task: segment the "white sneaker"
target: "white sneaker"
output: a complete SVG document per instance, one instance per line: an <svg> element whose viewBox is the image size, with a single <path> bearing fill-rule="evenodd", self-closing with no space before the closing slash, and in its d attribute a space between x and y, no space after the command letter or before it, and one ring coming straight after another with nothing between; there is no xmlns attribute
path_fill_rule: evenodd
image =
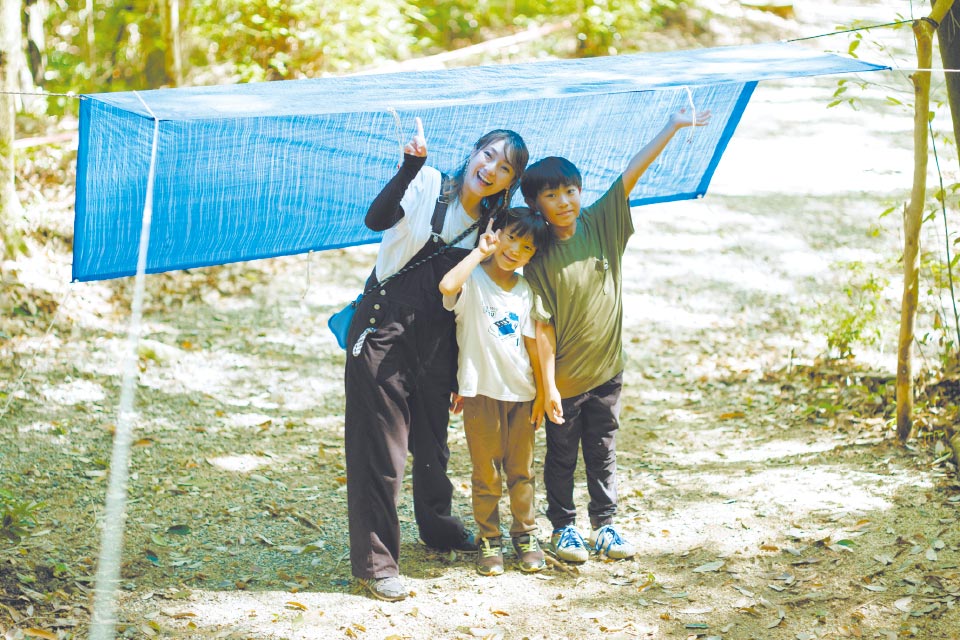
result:
<svg viewBox="0 0 960 640"><path fill-rule="evenodd" d="M633 557L636 552L634 546L622 537L617 528L613 524L602 526L591 533L589 540L589 544L595 552L603 554L612 559L624 559Z"/></svg>
<svg viewBox="0 0 960 640"><path fill-rule="evenodd" d="M589 553L582 537L576 529L571 525L554 530L551 537L550 549L560 559L568 562L581 563L586 561L589 557Z"/></svg>

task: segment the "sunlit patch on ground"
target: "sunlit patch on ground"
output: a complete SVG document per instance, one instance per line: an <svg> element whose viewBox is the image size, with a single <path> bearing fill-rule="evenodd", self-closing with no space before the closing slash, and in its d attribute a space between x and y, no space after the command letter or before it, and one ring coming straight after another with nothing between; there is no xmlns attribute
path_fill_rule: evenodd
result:
<svg viewBox="0 0 960 640"><path fill-rule="evenodd" d="M39 421L29 424L23 425L18 428L18 432L23 434L32 433L52 433L56 435L61 435L57 432L62 431L62 427L51 422Z"/></svg>
<svg viewBox="0 0 960 640"><path fill-rule="evenodd" d="M231 455L212 457L207 458L207 462L216 467L223 470L228 471L246 473L274 463L271 458L246 454Z"/></svg>
<svg viewBox="0 0 960 640"><path fill-rule="evenodd" d="M723 473L680 471L662 471L659 477L670 487L668 495L680 497L688 493L699 495L699 500L679 505L662 494L667 490L651 488L642 510L644 515L640 530L644 536L642 544L647 553L675 554L703 546L711 548L719 554L742 553L761 554L760 543L765 541L784 546L792 540L807 538L811 541L828 536L823 525L817 525L807 532L794 528L790 531L777 529L776 525L786 515L794 524L829 513L834 521L840 516L882 512L895 507L894 496L900 489L930 486L930 481L920 479L906 470L881 475L859 471L806 465L800 474L794 467L782 469L759 469L748 472Z"/></svg>
<svg viewBox="0 0 960 640"><path fill-rule="evenodd" d="M105 394L101 385L95 382L84 380L75 380L59 385L42 389L43 395L52 402L67 404L96 403L104 400Z"/></svg>
<svg viewBox="0 0 960 640"><path fill-rule="evenodd" d="M701 309L695 312L688 311L683 304L656 296L646 295L640 295L624 299L624 313L630 317L631 324L641 323L650 330L652 325L672 329L690 329L705 326L721 326L730 322L729 316L721 313L718 306L715 313L708 313L706 309ZM629 333L625 328L624 339L629 341Z"/></svg>
<svg viewBox="0 0 960 640"><path fill-rule="evenodd" d="M257 413L233 413L228 416L224 416L224 424L229 427L245 429L261 427L272 424L273 418L269 415Z"/></svg>
<svg viewBox="0 0 960 640"><path fill-rule="evenodd" d="M670 458L676 465L694 468L705 463L718 464L733 464L747 462L772 462L834 449L838 444L831 438L816 440L805 439L799 440L783 437L760 442L745 441L743 437L728 429L721 430L707 430L698 434L706 442L713 442L712 446L705 446L685 451L670 451Z"/></svg>

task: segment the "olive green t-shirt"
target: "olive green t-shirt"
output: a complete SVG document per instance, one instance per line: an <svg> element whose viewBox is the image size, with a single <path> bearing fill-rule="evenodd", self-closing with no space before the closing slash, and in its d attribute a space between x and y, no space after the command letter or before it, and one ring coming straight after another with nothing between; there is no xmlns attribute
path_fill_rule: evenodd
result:
<svg viewBox="0 0 960 640"><path fill-rule="evenodd" d="M535 308L534 315L539 321L553 321L557 336L556 383L562 397L567 398L586 392L609 380L623 370L621 268L627 241L634 231L633 223L622 179L618 178L606 193L592 205L581 210L575 234L567 240L557 241L545 252L538 252L524 270L524 275L539 297L543 308Z"/></svg>

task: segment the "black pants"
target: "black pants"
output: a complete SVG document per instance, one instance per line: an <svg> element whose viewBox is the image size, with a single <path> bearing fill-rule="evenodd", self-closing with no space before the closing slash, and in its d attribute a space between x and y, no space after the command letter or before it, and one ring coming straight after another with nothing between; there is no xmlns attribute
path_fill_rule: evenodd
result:
<svg viewBox="0 0 960 640"><path fill-rule="evenodd" d="M544 463L544 481L548 502L547 515L555 530L576 522L576 509L573 498L574 478L579 450L582 445L589 497L588 512L593 529L612 523L617 506L616 469L616 432L619 426L620 400L622 377L621 373L610 380L589 391L562 401L564 423L558 425L548 421L546 427L547 448Z"/></svg>
<svg viewBox="0 0 960 640"><path fill-rule="evenodd" d="M465 252L452 250L387 285L385 294L375 291L365 297L355 315L347 344L345 436L350 551L353 576L364 578L378 578L399 575L400 529L396 505L402 485L407 451L412 454L413 497L415 514L421 539L429 546L448 549L459 543L465 531L462 521L451 515L452 485L446 475L449 452L447 441L450 392L455 389L456 347L453 315L442 308L437 287L439 279Z"/></svg>

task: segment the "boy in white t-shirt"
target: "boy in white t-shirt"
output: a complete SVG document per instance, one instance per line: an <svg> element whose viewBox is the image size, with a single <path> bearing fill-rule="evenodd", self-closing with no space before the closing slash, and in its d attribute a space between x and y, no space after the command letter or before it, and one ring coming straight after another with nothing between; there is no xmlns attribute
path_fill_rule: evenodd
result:
<svg viewBox="0 0 960 640"><path fill-rule="evenodd" d="M464 416L464 426L472 463L472 504L481 539L476 570L483 575L500 575L504 569L499 512L504 476L507 484L513 521L509 531L521 571L536 572L545 568L545 558L536 535L534 499L535 477L533 466L534 434L543 417L543 387L537 353L535 327L531 315L534 295L524 278L515 272L529 262L538 249L544 249L552 236L543 216L527 207L513 208L497 222L490 221L476 248L444 276L439 285L445 307L455 313L459 351L458 382Z"/></svg>

